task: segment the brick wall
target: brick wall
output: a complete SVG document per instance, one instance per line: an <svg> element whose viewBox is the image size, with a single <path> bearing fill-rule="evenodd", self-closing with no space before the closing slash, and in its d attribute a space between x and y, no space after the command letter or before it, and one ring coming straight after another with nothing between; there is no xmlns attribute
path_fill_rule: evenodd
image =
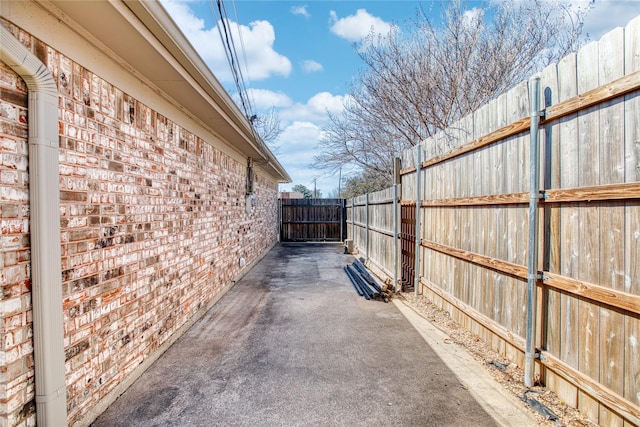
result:
<svg viewBox="0 0 640 427"><path fill-rule="evenodd" d="M229 156L210 142L186 130L77 63L21 32L18 37L41 59L54 75L59 87L60 166L62 267L68 407L70 423L78 420L207 303L242 270L240 257L250 264L277 240L277 183L258 170L256 174L256 195L258 204L252 213L245 213L246 158ZM2 334L0 385L0 422L4 416L5 424L33 423L33 359L30 322L27 147L26 140L26 89L22 80L0 63L0 212L2 224L0 270L3 291Z"/></svg>
<svg viewBox="0 0 640 427"><path fill-rule="evenodd" d="M2 288L0 318L1 335L0 350L0 425L17 425L27 419L34 425L34 392L33 350L31 321L29 226L27 119L27 88L23 81L0 61L0 284Z"/></svg>

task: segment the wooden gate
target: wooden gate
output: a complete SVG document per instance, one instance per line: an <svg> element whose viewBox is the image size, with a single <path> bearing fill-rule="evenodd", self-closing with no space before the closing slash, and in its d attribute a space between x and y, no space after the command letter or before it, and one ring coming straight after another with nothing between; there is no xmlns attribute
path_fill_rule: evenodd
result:
<svg viewBox="0 0 640 427"><path fill-rule="evenodd" d="M413 290L415 273L415 236L416 232L415 225L415 214L416 210L415 205L403 205L401 207L401 228L400 232L401 246L401 266L402 274L401 279L403 291L408 291Z"/></svg>
<svg viewBox="0 0 640 427"><path fill-rule="evenodd" d="M346 237L346 222L345 199L280 199L280 237L282 242L307 241L331 241L342 242Z"/></svg>

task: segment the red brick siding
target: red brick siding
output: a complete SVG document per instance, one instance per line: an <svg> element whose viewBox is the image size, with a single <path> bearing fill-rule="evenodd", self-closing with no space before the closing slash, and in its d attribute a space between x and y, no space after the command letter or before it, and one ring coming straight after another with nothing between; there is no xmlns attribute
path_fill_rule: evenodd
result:
<svg viewBox="0 0 640 427"><path fill-rule="evenodd" d="M27 116L27 89L23 81L0 61L0 284L2 288L0 318L1 335L0 350L0 425L16 425L27 422L34 424L34 382L31 316L29 231Z"/></svg>
<svg viewBox="0 0 640 427"><path fill-rule="evenodd" d="M32 48L53 74L59 86L60 169L62 266L68 406L70 423L78 420L223 288L241 272L240 256L249 264L277 240L277 183L256 173L257 208L249 215L245 211L246 160L238 161L168 119L66 57L22 33L19 38ZM19 317L14 330L21 342L8 347L4 338L2 352L17 352L21 370L0 380L7 391L17 377L24 404L33 398L32 354L30 341L27 165L24 84L3 65L0 75L3 90L1 155L2 265L3 288L12 295L2 303L13 307L10 315ZM5 409L11 424L20 421L15 411L23 411L21 404ZM3 337L9 337L8 319L5 315ZM9 287L4 284L9 275L13 283ZM12 99L20 99L16 107Z"/></svg>

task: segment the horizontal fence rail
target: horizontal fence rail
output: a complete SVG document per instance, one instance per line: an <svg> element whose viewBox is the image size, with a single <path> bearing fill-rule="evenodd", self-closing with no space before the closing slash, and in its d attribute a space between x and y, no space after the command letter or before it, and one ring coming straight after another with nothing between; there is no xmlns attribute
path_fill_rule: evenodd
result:
<svg viewBox="0 0 640 427"><path fill-rule="evenodd" d="M315 242L332 241L339 242L343 240L346 231L344 199L304 199L281 199L279 203L280 231L280 239L284 242Z"/></svg>
<svg viewBox="0 0 640 427"><path fill-rule="evenodd" d="M536 346L535 374L564 400L602 425L640 425L640 315L640 95L640 16L624 28L619 28L540 72L540 113L529 112L529 90L524 82L450 127L401 155L399 213L392 224L391 197L376 193L347 200L349 235L366 258L388 270L396 258L401 282L413 285L510 360L524 366L527 336ZM530 137L534 130L539 136L539 190L530 190ZM529 240L529 206L533 197L538 218L533 240ZM536 291L535 300L527 295L527 282L533 278ZM530 269L527 260L534 247L540 257ZM527 314L535 325L531 330L526 321L527 304L533 301L536 307ZM530 129L534 114L539 114L539 124Z"/></svg>
<svg viewBox="0 0 640 427"><path fill-rule="evenodd" d="M394 238L397 234L397 229L394 221L395 217L394 210L397 209L398 195L394 187L388 189L347 200L345 204L347 211L347 220L348 238L353 240L355 245L378 273L393 281L397 274L397 266L396 251L394 251ZM394 204L394 191L396 193Z"/></svg>

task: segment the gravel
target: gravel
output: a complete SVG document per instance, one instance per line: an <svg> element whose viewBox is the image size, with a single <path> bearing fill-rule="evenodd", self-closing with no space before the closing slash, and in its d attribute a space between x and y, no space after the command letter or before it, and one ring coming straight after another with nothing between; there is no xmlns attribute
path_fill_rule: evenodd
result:
<svg viewBox="0 0 640 427"><path fill-rule="evenodd" d="M537 401L557 416L558 420L552 421L530 407L528 408L536 417L539 426L567 427L590 426L598 426L576 409L569 406L564 402L552 391L539 384L530 388L524 387L524 373L521 368L493 350L483 339L463 327L452 319L449 312L441 309L431 302L424 296L415 297L413 293L402 293L396 296L401 299L415 311L449 336L448 341L465 349L474 359L478 360L499 384L519 399L525 398Z"/></svg>

